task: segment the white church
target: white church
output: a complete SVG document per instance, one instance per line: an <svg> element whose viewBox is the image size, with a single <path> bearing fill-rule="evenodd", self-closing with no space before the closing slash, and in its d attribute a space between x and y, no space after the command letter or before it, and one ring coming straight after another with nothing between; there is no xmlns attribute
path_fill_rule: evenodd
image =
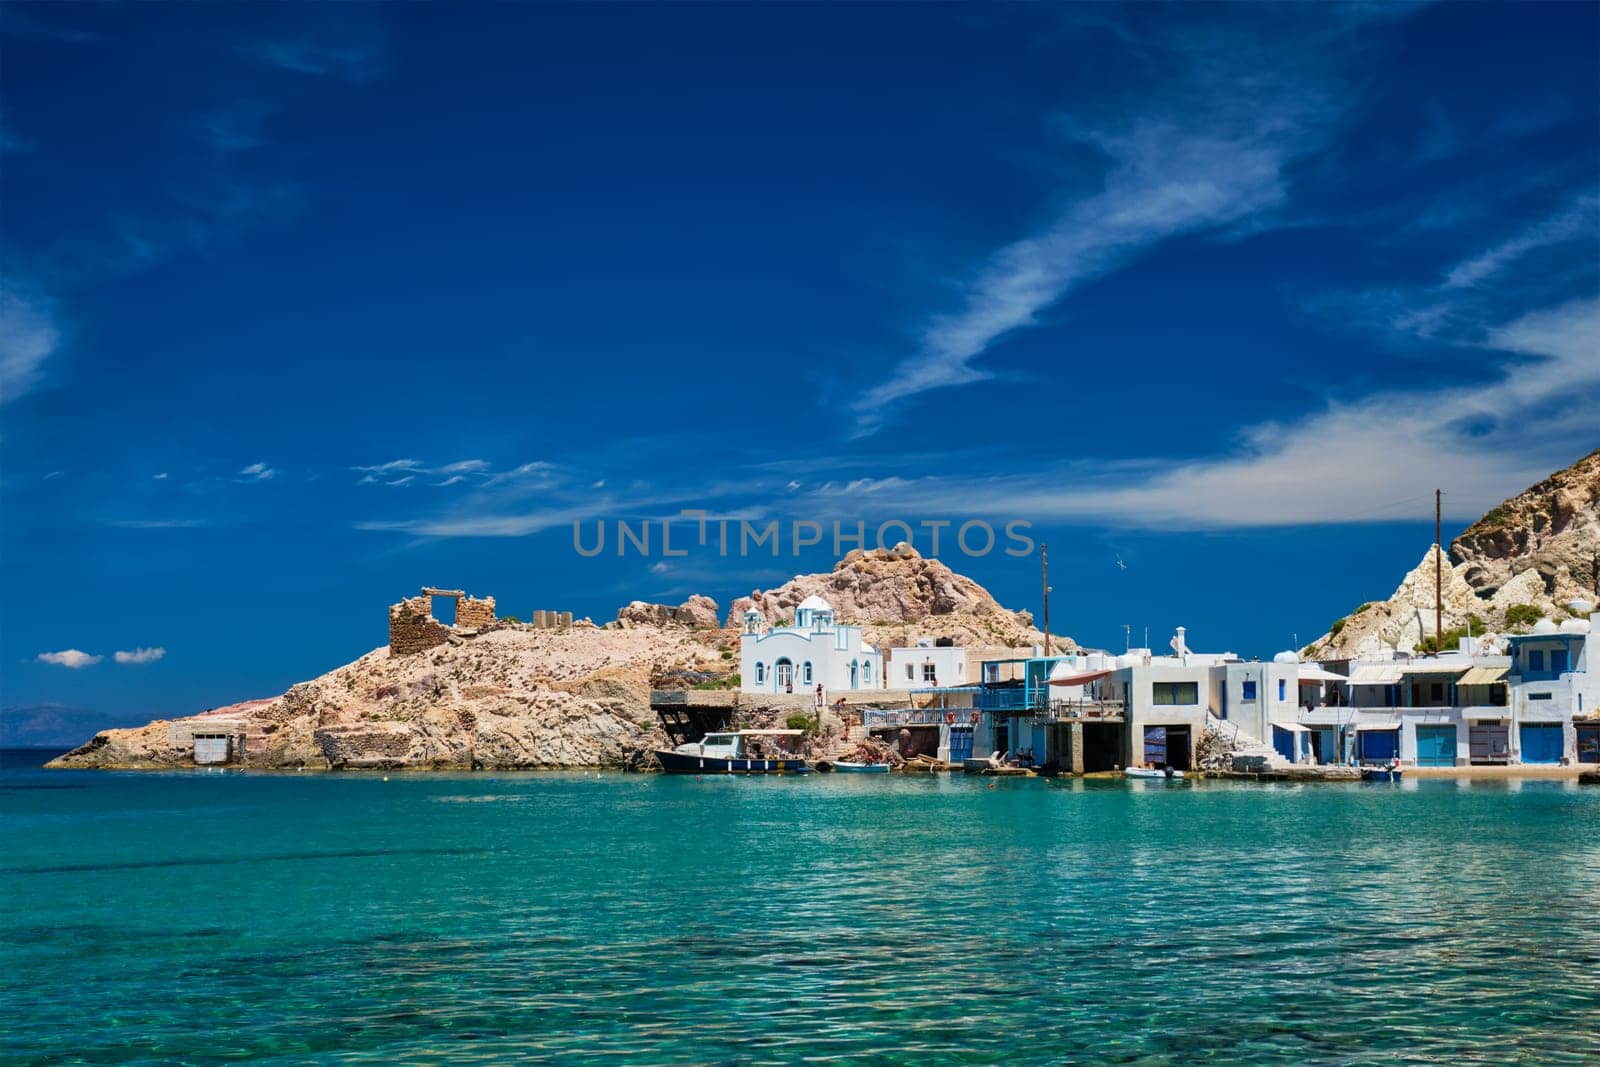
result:
<svg viewBox="0 0 1600 1067"><path fill-rule="evenodd" d="M829 692L882 689L884 685L883 657L874 646L864 643L860 627L836 624L833 607L819 596L811 595L797 607L793 625L765 629L762 614L754 609L744 612L741 639L741 691L755 693L811 693L819 683Z"/></svg>

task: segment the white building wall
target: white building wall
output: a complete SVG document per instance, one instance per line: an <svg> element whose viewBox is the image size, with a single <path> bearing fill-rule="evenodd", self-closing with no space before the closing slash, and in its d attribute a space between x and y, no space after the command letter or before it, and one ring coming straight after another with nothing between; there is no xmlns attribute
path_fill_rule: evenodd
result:
<svg viewBox="0 0 1600 1067"><path fill-rule="evenodd" d="M830 692L849 692L884 689L882 656L862 643L859 627L843 626L827 630L802 630L794 628L781 628L758 634L741 634L740 658L741 692L779 694L786 691L778 669L780 661L787 660L793 669L794 693L811 692L819 682ZM806 666L811 664L811 680L806 682ZM851 663L857 665L853 685Z"/></svg>
<svg viewBox="0 0 1600 1067"><path fill-rule="evenodd" d="M1124 767L1144 763L1144 730L1146 726L1187 726L1190 731L1191 756L1205 728L1210 690L1210 665L1153 664L1149 666L1123 667L1110 676L1114 683L1112 699L1123 699L1125 703L1128 727L1123 755ZM1194 683L1196 692L1194 703L1156 705L1154 697L1156 683Z"/></svg>
<svg viewBox="0 0 1600 1067"><path fill-rule="evenodd" d="M1210 710L1219 717L1234 724L1243 733L1262 743L1272 743L1272 723L1296 723L1299 718L1299 663L1231 662L1212 667L1211 691L1214 695Z"/></svg>
<svg viewBox="0 0 1600 1067"><path fill-rule="evenodd" d="M967 649L959 647L936 647L891 648L887 652L889 666L888 687L898 689L962 686L977 683L978 677L967 677ZM929 681L928 672L931 667L933 679Z"/></svg>

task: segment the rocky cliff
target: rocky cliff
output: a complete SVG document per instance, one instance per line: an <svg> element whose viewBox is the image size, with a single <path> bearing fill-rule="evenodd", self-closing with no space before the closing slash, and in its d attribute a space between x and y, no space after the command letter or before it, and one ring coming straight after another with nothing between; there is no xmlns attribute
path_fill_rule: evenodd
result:
<svg viewBox="0 0 1600 1067"><path fill-rule="evenodd" d="M267 768L580 768L633 766L664 741L648 701L653 682L670 688L722 679L731 686L737 666L737 631L721 626L715 600L697 595L674 607L636 601L619 610L617 621L600 628L586 622L553 629L498 621L472 630L433 623L424 599L411 605L441 631L440 642L411 652L412 644L382 647L319 677L295 686L281 697L220 708L200 716L102 732L51 765L76 768L184 767L193 763L190 734L204 728L239 730L245 735L245 766ZM830 573L797 577L778 589L735 602L735 618L747 603L759 603L775 622L811 592L820 592L840 610L840 620L864 623L871 639L888 645L905 636L954 636L971 645L1027 645L1043 640L1027 615L1005 610L978 584L906 549L890 553L851 553Z"/></svg>
<svg viewBox="0 0 1600 1067"><path fill-rule="evenodd" d="M1004 609L984 587L938 560L921 556L912 546L903 543L892 549L854 550L841 559L831 572L797 576L774 590L757 590L733 601L726 625L737 628L748 609L758 610L770 626L792 619L796 607L809 595L819 595L834 607L837 621L861 625L867 641L883 646L904 645L909 637L949 637L966 646L1026 647L1043 642L1043 634L1034 626L1031 614ZM1057 635L1052 638L1053 650L1071 650L1077 646L1068 638Z"/></svg>
<svg viewBox="0 0 1600 1067"><path fill-rule="evenodd" d="M395 655L385 646L311 681L294 686L280 698L215 710L205 718L244 722L247 732L245 765L260 767L562 768L626 766L663 741L649 706L650 681L656 673L725 667L718 651L680 627L596 628L582 625L555 631L507 625L415 655ZM171 742L172 722L158 721L141 728L103 731L87 744L58 758L52 766L118 768L189 765L190 746ZM179 720L185 726L201 726L203 722Z"/></svg>
<svg viewBox="0 0 1600 1067"><path fill-rule="evenodd" d="M1464 579L1482 596L1492 596L1520 577L1531 574L1528 587L1536 580L1538 590L1548 603L1559 604L1578 596L1593 597L1600 578L1595 571L1600 565L1600 450L1594 451L1576 463L1499 505L1457 537L1450 548L1450 560L1462 569Z"/></svg>
<svg viewBox="0 0 1600 1067"><path fill-rule="evenodd" d="M1448 642L1452 631L1525 633L1539 617L1567 618L1567 604L1576 599L1596 600L1596 568L1600 563L1600 450L1499 505L1469 527L1452 544L1443 564L1443 624ZM1326 659L1350 656L1363 649L1431 647L1435 631L1435 570L1437 551L1432 546L1389 598L1363 603L1305 650L1309 656Z"/></svg>

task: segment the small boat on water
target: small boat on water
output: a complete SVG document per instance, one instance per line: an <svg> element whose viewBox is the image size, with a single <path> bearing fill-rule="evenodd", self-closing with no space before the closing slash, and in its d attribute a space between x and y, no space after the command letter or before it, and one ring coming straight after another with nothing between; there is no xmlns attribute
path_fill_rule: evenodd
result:
<svg viewBox="0 0 1600 1067"><path fill-rule="evenodd" d="M1386 766L1364 766L1360 768L1361 781L1369 782L1402 782L1402 770L1398 765Z"/></svg>
<svg viewBox="0 0 1600 1067"><path fill-rule="evenodd" d="M811 770L804 759L780 748L780 740L800 737L804 731L783 729L739 731L707 734L701 741L682 744L671 750L656 750L655 755L667 773L692 774L806 774Z"/></svg>
<svg viewBox="0 0 1600 1067"><path fill-rule="evenodd" d="M868 763L844 761L831 761L832 769L838 773L888 773L891 769L889 763Z"/></svg>
<svg viewBox="0 0 1600 1067"><path fill-rule="evenodd" d="M1184 778L1184 772L1171 768L1129 767L1123 771L1125 777L1137 779L1157 779L1168 780Z"/></svg>

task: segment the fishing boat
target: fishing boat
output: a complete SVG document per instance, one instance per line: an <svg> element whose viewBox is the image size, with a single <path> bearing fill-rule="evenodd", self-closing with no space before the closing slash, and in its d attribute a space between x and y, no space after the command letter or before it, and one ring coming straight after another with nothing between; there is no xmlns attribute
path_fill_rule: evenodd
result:
<svg viewBox="0 0 1600 1067"><path fill-rule="evenodd" d="M1129 767L1123 772L1125 777L1137 779L1184 779L1184 772L1175 769L1167 768Z"/></svg>
<svg viewBox="0 0 1600 1067"><path fill-rule="evenodd" d="M806 774L810 769L805 760L782 749L779 744L783 739L800 737L804 731L785 729L769 729L710 733L700 741L682 744L671 750L656 750L655 755L667 773L690 774ZM754 752L750 741L762 738L761 752Z"/></svg>
<svg viewBox="0 0 1600 1067"><path fill-rule="evenodd" d="M888 773L890 769L890 763L868 763L844 761L831 761L831 766L836 773Z"/></svg>
<svg viewBox="0 0 1600 1067"><path fill-rule="evenodd" d="M1397 763L1389 765L1383 765L1361 766L1360 771L1361 780L1368 782L1402 782L1402 769Z"/></svg>

